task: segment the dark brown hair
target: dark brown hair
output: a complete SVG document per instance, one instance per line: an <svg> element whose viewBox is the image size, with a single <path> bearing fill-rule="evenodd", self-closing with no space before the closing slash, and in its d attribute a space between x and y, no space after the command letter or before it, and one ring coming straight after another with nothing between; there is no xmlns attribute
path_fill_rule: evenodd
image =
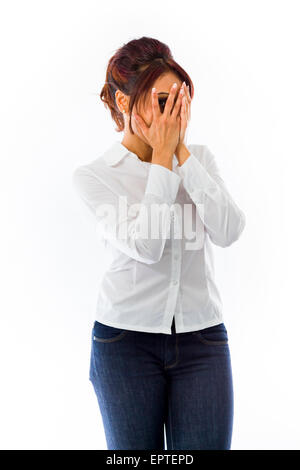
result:
<svg viewBox="0 0 300 470"><path fill-rule="evenodd" d="M193 98L194 90L192 80L182 67L178 63L174 61L172 54L168 46L158 40L144 36L139 39L132 40L118 49L110 59L107 67L105 83L100 93L100 100L105 103L105 108L109 108L113 119L117 125L116 131L120 132L124 130L124 118L122 113L118 109L115 99L115 93L118 89L130 97L129 111L130 119L129 123L130 133L134 133L131 126L131 114L135 102L139 103L142 98L145 105L146 95L158 77L166 73L171 72L177 75L179 80L184 81L189 88L191 98Z"/></svg>

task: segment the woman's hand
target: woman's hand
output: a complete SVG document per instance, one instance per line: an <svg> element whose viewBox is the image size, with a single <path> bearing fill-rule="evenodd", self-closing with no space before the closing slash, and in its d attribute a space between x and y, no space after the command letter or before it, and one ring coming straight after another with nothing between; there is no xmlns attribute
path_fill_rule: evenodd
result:
<svg viewBox="0 0 300 470"><path fill-rule="evenodd" d="M184 94L184 92L179 94L174 107L173 107L177 86L176 84L172 86L162 114L161 112L158 101L156 90L152 91L152 109L153 119L150 127L147 126L142 117L133 112L133 115L136 122L145 138L156 154L161 153L167 155L169 159L173 157L176 148L179 142L181 120L180 111Z"/></svg>
<svg viewBox="0 0 300 470"><path fill-rule="evenodd" d="M179 166L182 166L184 162L188 159L191 154L187 147L187 128L190 120L191 114L191 103L192 99L191 99L189 91L183 81L184 93L184 97L182 101L182 105L180 113L181 118L180 137L179 142L175 150L175 154L177 158Z"/></svg>
<svg viewBox="0 0 300 470"><path fill-rule="evenodd" d="M181 126L180 127L180 135L178 144L175 151L176 156L180 149L180 146L185 145L186 147L187 132L187 128L190 121L191 115L191 102L192 100L190 96L189 90L185 83L186 82L183 82L182 87L184 91L180 113Z"/></svg>

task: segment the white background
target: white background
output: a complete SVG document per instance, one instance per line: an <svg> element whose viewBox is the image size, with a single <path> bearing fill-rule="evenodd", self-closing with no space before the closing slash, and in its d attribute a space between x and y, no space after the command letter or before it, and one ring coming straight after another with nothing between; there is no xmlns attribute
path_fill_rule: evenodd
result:
<svg viewBox="0 0 300 470"><path fill-rule="evenodd" d="M235 391L235 410L232 449L300 449L299 421L300 417L299 341L300 337L299 302L299 82L299 2L295 1L151 1L142 5L140 1L11 1L1 2L1 169L0 173L1 203L1 330L0 334L1 376L1 449L106 449L105 439L96 397L88 378L91 331L103 261L93 221L72 187L71 175L76 166L95 160L113 141L123 139L98 95L104 82L107 62L117 49L130 40L145 36L154 37L169 45L176 61L191 75L195 88L188 143L206 144L213 151L225 182L237 203L246 214L246 226L240 240L226 249L214 245L216 278L223 301L226 324L230 339Z"/></svg>

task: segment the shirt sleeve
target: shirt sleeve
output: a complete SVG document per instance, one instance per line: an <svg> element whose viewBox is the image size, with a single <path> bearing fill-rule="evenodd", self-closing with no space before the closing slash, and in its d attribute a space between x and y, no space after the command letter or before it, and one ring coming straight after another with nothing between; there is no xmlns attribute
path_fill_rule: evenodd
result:
<svg viewBox="0 0 300 470"><path fill-rule="evenodd" d="M207 146L204 146L203 163L201 163L197 150L197 145L188 147L191 154L183 164L177 168L183 179L183 185L196 206L197 211L212 242L217 245L223 247L229 246L239 238L245 226L245 214L238 206L230 194L221 176L214 156Z"/></svg>
<svg viewBox="0 0 300 470"><path fill-rule="evenodd" d="M169 237L171 220L172 205L175 201L181 179L175 172L159 164L151 164L143 198L139 203L129 205L126 195L119 195L110 188L102 177L86 166L81 166L75 169L72 180L75 188L82 199L94 214L96 222L96 231L99 238L108 240L115 247L132 258L147 264L157 263L161 258L167 237Z"/></svg>

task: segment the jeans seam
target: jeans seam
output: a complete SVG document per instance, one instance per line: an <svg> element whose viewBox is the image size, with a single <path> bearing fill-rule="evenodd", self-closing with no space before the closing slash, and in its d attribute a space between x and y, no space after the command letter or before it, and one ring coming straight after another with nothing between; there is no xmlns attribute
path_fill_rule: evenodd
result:
<svg viewBox="0 0 300 470"><path fill-rule="evenodd" d="M172 427L171 410L171 406L169 401L169 427L170 435L171 445L171 449L167 449L169 450L173 450L174 448L173 438L172 431Z"/></svg>
<svg viewBox="0 0 300 470"><path fill-rule="evenodd" d="M100 338L95 335L93 335L93 339L98 342L103 343L112 342L117 341L125 336L129 331L127 330L122 332L115 337L111 338Z"/></svg>
<svg viewBox="0 0 300 470"><path fill-rule="evenodd" d="M201 334L202 333L194 333L199 340L200 341L204 344L209 345L223 345L228 344L228 340L221 341L217 341L211 340L211 341L204 338Z"/></svg>

